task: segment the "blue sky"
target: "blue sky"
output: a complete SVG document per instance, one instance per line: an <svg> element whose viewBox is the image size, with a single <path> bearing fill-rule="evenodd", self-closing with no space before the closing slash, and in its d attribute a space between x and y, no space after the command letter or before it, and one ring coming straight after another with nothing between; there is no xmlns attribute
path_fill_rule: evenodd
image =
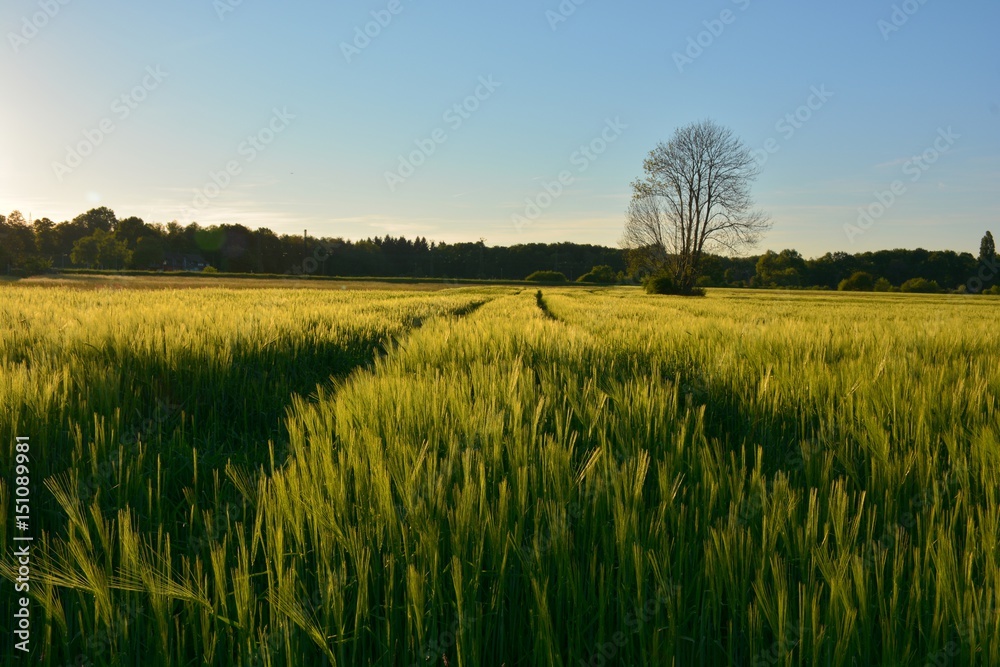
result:
<svg viewBox="0 0 1000 667"><path fill-rule="evenodd" d="M992 0L848 0L837 3L747 0L663 3L596 0L514 0L468 3L389 0L328 4L253 0L179 0L169 3L66 0L7 0L0 9L0 71L6 95L0 110L0 209L62 221L98 204L154 222L240 223L290 233L357 238L387 234L451 241L486 239L489 245L565 240L613 245L619 240L631 181L640 176L646 153L680 126L707 118L729 127L765 160L755 188L756 199L775 224L758 249L797 248L805 255L915 246L975 251L986 228L1000 234L1000 49L994 33L1000 22L1000 4Z"/></svg>

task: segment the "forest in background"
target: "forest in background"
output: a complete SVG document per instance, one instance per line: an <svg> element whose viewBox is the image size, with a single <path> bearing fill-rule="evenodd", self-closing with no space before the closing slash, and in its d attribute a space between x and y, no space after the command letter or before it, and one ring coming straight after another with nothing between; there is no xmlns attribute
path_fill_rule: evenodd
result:
<svg viewBox="0 0 1000 667"><path fill-rule="evenodd" d="M642 277L631 270L625 249L567 242L487 246L484 241L455 243L434 242L418 236L412 239L387 235L360 240L302 235L279 235L266 228L252 229L236 223L212 226L148 223L137 217L118 218L108 207L100 207L58 224L45 217L28 222L20 212L0 216L0 273L22 277L66 269L165 271L216 271L230 273L306 275L348 277L395 277L506 280L520 280L539 270L560 272L570 281L586 278L598 282L638 283ZM991 233L987 232L977 255L971 252L898 249L859 253L834 252L808 259L791 249L743 257L707 256L702 263L699 287L854 289L860 291L994 291L999 267Z"/></svg>

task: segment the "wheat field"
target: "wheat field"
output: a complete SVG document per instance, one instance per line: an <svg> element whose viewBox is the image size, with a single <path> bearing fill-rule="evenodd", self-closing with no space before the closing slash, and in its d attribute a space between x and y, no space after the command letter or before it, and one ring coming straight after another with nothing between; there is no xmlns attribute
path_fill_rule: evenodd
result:
<svg viewBox="0 0 1000 667"><path fill-rule="evenodd" d="M33 662L42 665L461 665L1000 665L1000 373L997 299L713 290L703 299L648 296L636 288L531 290L476 287L431 292L262 289L101 289L0 285L0 534L4 624L12 618L14 438L31 437ZM0 657L17 658L8 641Z"/></svg>

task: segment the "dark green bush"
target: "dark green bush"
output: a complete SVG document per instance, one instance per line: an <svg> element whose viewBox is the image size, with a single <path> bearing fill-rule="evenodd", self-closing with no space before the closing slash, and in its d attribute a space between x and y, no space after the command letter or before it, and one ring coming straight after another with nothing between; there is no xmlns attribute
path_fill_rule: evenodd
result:
<svg viewBox="0 0 1000 667"><path fill-rule="evenodd" d="M617 276L612 268L606 264L592 267L591 271L579 277L576 282L604 284L612 284L618 281Z"/></svg>
<svg viewBox="0 0 1000 667"><path fill-rule="evenodd" d="M892 291L893 287L890 281L883 277L877 280L874 285L874 291L879 292L888 292Z"/></svg>
<svg viewBox="0 0 1000 667"><path fill-rule="evenodd" d="M914 293L929 293L933 294L940 293L941 289L939 285L936 281L929 281L923 278L914 278L903 283L900 288L901 292Z"/></svg>
<svg viewBox="0 0 1000 667"><path fill-rule="evenodd" d="M644 285L646 293L650 294L665 295L696 296L705 296L705 289L697 287L685 290L677 286L673 279L670 276L662 274L650 277L646 280Z"/></svg>
<svg viewBox="0 0 1000 667"><path fill-rule="evenodd" d="M567 278L563 273L555 271L536 271L528 276L525 280L530 282L549 283L567 283Z"/></svg>
<svg viewBox="0 0 1000 667"><path fill-rule="evenodd" d="M651 294L675 294L677 291L674 281L670 276L664 275L648 277L644 284L646 293Z"/></svg>
<svg viewBox="0 0 1000 667"><path fill-rule="evenodd" d="M848 278L840 282L838 288L841 291L874 291L875 285L875 278L871 273L858 271L854 273Z"/></svg>
<svg viewBox="0 0 1000 667"><path fill-rule="evenodd" d="M52 269L50 260L36 255L32 255L24 259L15 270L15 275L22 277L27 277L49 273Z"/></svg>

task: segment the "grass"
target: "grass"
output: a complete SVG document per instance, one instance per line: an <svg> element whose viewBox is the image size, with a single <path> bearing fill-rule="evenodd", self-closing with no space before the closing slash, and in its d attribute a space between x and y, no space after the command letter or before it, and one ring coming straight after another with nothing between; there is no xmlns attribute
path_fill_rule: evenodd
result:
<svg viewBox="0 0 1000 667"><path fill-rule="evenodd" d="M60 269L50 274L21 279L27 283L52 284L124 284L136 287L150 287L167 284L176 287L181 287L188 283L236 288L282 287L289 288L314 287L324 289L377 289L381 288L426 290L458 287L502 285L524 287L533 283L525 280L487 278L407 277L403 276L383 277L327 276L302 272L281 274L180 271L105 270L83 269Z"/></svg>
<svg viewBox="0 0 1000 667"><path fill-rule="evenodd" d="M115 273L86 272L82 273L62 273L21 279L20 284L24 286L53 287L69 287L77 289L118 289L141 290L215 288L245 290L270 289L374 291L434 291L471 286L468 282L424 279L364 279L238 274L166 273L161 274Z"/></svg>
<svg viewBox="0 0 1000 667"><path fill-rule="evenodd" d="M996 300L947 297L716 291L699 300L644 295L637 289L473 288L434 293L208 289L193 291L87 291L17 285L0 287L0 442L32 436L36 542L32 589L36 663L62 666L84 655L94 664L144 665L631 665L1000 664L1000 506ZM0 542L11 545L10 474L0 480ZM0 469L11 470L12 444L3 445Z"/></svg>

